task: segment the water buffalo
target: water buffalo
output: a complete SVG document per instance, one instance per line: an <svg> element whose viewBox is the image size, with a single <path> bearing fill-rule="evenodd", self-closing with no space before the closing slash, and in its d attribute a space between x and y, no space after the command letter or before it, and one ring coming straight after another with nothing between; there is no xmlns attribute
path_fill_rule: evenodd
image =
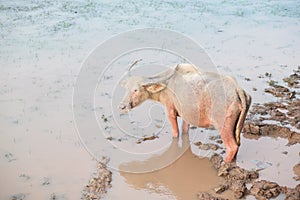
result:
<svg viewBox="0 0 300 200"><path fill-rule="evenodd" d="M119 107L121 113L126 113L146 100L149 99L162 103L166 108L169 120L171 124L174 138L178 137L179 131L177 121L177 117L183 118L182 129L183 133L187 133L189 129L189 124L199 127L207 128L212 127L216 128L219 132L226 148L226 155L225 162L231 162L234 158L238 150L240 143L240 135L246 115L251 103L251 96L244 91L237 83L233 77L225 76L212 72L206 72L202 71L190 64L178 64L178 65L163 72L155 76L150 77L136 76L129 76L121 81L120 85L126 89L126 94Z"/></svg>

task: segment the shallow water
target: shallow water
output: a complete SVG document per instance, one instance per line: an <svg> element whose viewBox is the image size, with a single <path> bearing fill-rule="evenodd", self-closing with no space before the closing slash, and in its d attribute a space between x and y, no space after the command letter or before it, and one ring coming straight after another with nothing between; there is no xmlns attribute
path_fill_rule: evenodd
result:
<svg viewBox="0 0 300 200"><path fill-rule="evenodd" d="M133 174L121 172L121 176L125 178L125 182L131 187L131 189L143 191L144 195L152 194L152 193L160 195L160 199L168 198L171 199L196 199L196 194L201 191L207 191L211 192L216 187L224 181L216 175L216 172L208 159L199 157L192 153L190 146L180 158L170 165L160 170L152 172L140 174ZM161 155L152 157L148 160L143 162L137 162L127 163L119 167L121 171L126 170L135 169L142 166L148 166L156 162L170 158L170 153L174 152L172 145L166 152ZM189 143L187 135L183 135L183 147L190 144ZM227 192L221 196L231 199L233 198L233 193ZM174 148L179 148L176 144ZM132 191L127 193L132 195ZM176 141L174 141L175 145Z"/></svg>
<svg viewBox="0 0 300 200"><path fill-rule="evenodd" d="M95 168L96 164L79 139L75 127L72 110L72 90L84 59L95 46L113 35L135 28L150 27L168 28L187 35L199 43L209 55L221 73L233 75L238 81L253 97L253 102L265 102L274 98L263 92L269 78L257 78L267 72L272 72L272 79L278 80L290 74L299 63L300 48L299 1L270 1L266 2L256 1L244 1L239 4L233 1L213 1L199 2L178 0L166 2L103 1L99 2L89 1L1 1L0 6L0 122L0 199L7 199L14 194L23 193L30 199L46 199L54 192L58 199L79 199L82 190ZM206 154L193 145L175 163L152 174L132 175L116 171L120 165L135 160L143 162L153 155L121 161L121 157L110 157L113 173L113 187L108 192L106 199L121 199L125 196L132 198L138 196L142 199L155 198L159 199L194 198L197 191L206 190L210 191L220 179L215 174L206 158L202 159L195 156ZM287 147L283 139L262 138L258 141L243 139L237 161L240 166L251 169L260 161L268 167L260 172L261 178L274 181L292 188L296 183L292 178L292 168L299 159L299 145ZM156 119L154 126L144 132L142 136L152 133L158 124L166 129L158 139L137 145L135 139L130 140L112 141L119 147L147 152L162 146L161 151L156 152L158 158L170 149L172 142L169 126L165 121L164 110L156 104L149 115ZM217 132L204 130L203 134L191 135L192 141L199 139L207 141L208 136ZM109 155L115 146L108 142L100 151L99 155ZM140 119L142 108L131 115L133 120ZM138 129L133 138L141 136ZM144 119L140 125L148 125ZM184 175L189 183L182 181ZM144 108L154 105L147 103ZM153 186L157 186L158 190L153 190ZM102 115L97 115L100 122ZM287 156L281 151L288 151ZM204 176L211 177L204 180ZM253 91L254 86L258 91Z"/></svg>

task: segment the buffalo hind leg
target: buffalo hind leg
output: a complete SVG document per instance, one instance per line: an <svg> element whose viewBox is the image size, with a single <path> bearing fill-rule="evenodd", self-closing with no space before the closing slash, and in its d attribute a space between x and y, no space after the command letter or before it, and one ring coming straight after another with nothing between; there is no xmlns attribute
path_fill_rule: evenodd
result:
<svg viewBox="0 0 300 200"><path fill-rule="evenodd" d="M190 126L185 120L182 120L182 133L186 134L186 132L187 134L189 130L189 126Z"/></svg>
<svg viewBox="0 0 300 200"><path fill-rule="evenodd" d="M224 143L226 150L226 155L225 162L228 163L232 161L235 157L238 151L239 146L237 144L235 140L234 134L232 130L225 128L224 128L221 133L221 137Z"/></svg>
<svg viewBox="0 0 300 200"><path fill-rule="evenodd" d="M235 135L235 128L236 122L238 118L238 114L234 112L231 112L230 115L227 115L226 118L222 124L217 124L220 126L217 126L224 144L226 149L226 155L225 162L228 163L232 161L235 157L238 151L239 147L236 142Z"/></svg>

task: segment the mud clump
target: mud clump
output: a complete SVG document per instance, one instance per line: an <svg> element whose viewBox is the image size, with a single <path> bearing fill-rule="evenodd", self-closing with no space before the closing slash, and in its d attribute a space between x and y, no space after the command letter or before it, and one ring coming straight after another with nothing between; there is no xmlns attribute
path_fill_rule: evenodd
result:
<svg viewBox="0 0 300 200"><path fill-rule="evenodd" d="M220 185L213 190L218 194L222 193L223 192L228 189L228 185L223 185L225 184L221 185L223 184Z"/></svg>
<svg viewBox="0 0 300 200"><path fill-rule="evenodd" d="M265 91L267 93L269 93L276 97L286 97L286 99L289 95L290 90L287 88L283 86L279 85L274 81L270 81L269 84L271 86L270 88L266 88Z"/></svg>
<svg viewBox="0 0 300 200"><path fill-rule="evenodd" d="M18 193L20 194L16 194L11 197L10 200L25 200L26 198L26 194L22 193Z"/></svg>
<svg viewBox="0 0 300 200"><path fill-rule="evenodd" d="M284 193L286 195L285 200L293 200L300 199L300 184L298 184L295 188L291 189L292 188L282 187L281 188L282 193Z"/></svg>
<svg viewBox="0 0 300 200"><path fill-rule="evenodd" d="M289 87L294 88L299 88L300 74L300 67L299 65L297 70L294 70L294 73L290 75L290 76L283 79L283 81L287 83Z"/></svg>
<svg viewBox="0 0 300 200"><path fill-rule="evenodd" d="M267 120L275 121L279 123L284 126L286 125L290 125L300 130L300 100L299 96L300 92L299 93L300 83L300 66L298 69L293 71L295 72L288 77L282 79L286 84L287 82L287 86L283 86L278 84L279 83L273 80L269 81L269 86L271 87L265 89L265 92L271 94L277 98L277 102L270 102L262 104L257 103L253 105L251 110L249 112L248 119L251 119L253 122L253 118L257 117L257 120L261 122Z"/></svg>
<svg viewBox="0 0 300 200"><path fill-rule="evenodd" d="M286 195L285 200L291 200L300 199L300 183L294 188L281 187L277 183L264 180L257 181L259 176L257 171L249 171L235 165L231 163L224 163L222 158L219 154L214 154L210 159L211 162L214 168L217 170L218 176L223 177L225 180L224 184L217 186L214 191L218 194L223 192L228 189L234 192L235 198L238 199L245 197L247 195L252 195L261 200L275 198L282 193ZM198 193L198 199L208 199L217 200L223 198L215 197L211 194L205 192L203 193ZM250 184L250 189L246 188L246 184Z"/></svg>
<svg viewBox="0 0 300 200"><path fill-rule="evenodd" d="M300 130L300 99L298 96L299 92L296 92L297 90L291 92L291 90L296 88L300 88L299 79L300 81L300 67L295 71L294 69L294 73L288 77L282 80L287 83L289 88L280 85L275 81L270 81L269 84L270 88L266 88L265 92L270 93L276 97L280 97L277 102L269 102L262 104L257 103L253 105L251 110L249 112L247 119L251 119L251 122L247 122L244 124L243 135L247 138L253 139L257 139L262 136L275 137L273 138L279 137L288 139L288 145L292 145L300 142L300 134L290 129L290 125L291 126L296 129Z"/></svg>
<svg viewBox="0 0 300 200"><path fill-rule="evenodd" d="M279 185L277 183L265 181L266 180L262 180L254 183L250 189L250 193L258 199L268 199L277 197L280 193L281 189Z"/></svg>
<svg viewBox="0 0 300 200"><path fill-rule="evenodd" d="M300 163L296 164L293 168L294 174L297 175L293 178L297 181L299 181L300 179Z"/></svg>
<svg viewBox="0 0 300 200"><path fill-rule="evenodd" d="M215 151L221 148L221 147L217 145L212 143L208 143L204 144L202 142L199 141L194 143L197 147L198 146L199 149L204 150L211 150Z"/></svg>
<svg viewBox="0 0 300 200"><path fill-rule="evenodd" d="M160 138L156 135L151 135L153 136L148 136L141 138L136 141L136 144L140 144L145 141L154 140L158 138Z"/></svg>
<svg viewBox="0 0 300 200"><path fill-rule="evenodd" d="M295 144L300 143L300 134L296 132L290 130L289 128L280 126L273 124L264 124L260 122L248 122L244 124L243 136L246 138L253 139L257 139L262 136L274 137L275 138L279 137L288 139L288 145L292 145Z"/></svg>
<svg viewBox="0 0 300 200"><path fill-rule="evenodd" d="M295 128L300 130L300 99L296 99L292 100L283 102L270 102L262 104L254 104L251 109L248 118L259 118L255 121L259 121L270 120L276 121L282 125L286 125L289 124Z"/></svg>
<svg viewBox="0 0 300 200"><path fill-rule="evenodd" d="M224 198L219 197L215 197L212 195L206 192L201 192L197 194L197 198L200 200L229 200Z"/></svg>
<svg viewBox="0 0 300 200"><path fill-rule="evenodd" d="M258 173L255 171L249 171L230 163L225 163L223 162L223 158L219 155L218 154L214 154L210 159L211 162L215 169L217 170L218 176L223 177L225 180L225 184L221 185L216 188L215 187L215 192L220 193L228 189L232 190L234 192L235 198L241 198L248 193L247 186L246 188L246 183L250 183L254 180L258 178Z"/></svg>
<svg viewBox="0 0 300 200"><path fill-rule="evenodd" d="M85 187L82 193L82 195L81 199L84 200L97 200L102 198L107 191L108 188L111 188L112 174L112 172L107 169L108 158L103 158L103 161L99 162L97 166L97 171L90 180L88 184Z"/></svg>

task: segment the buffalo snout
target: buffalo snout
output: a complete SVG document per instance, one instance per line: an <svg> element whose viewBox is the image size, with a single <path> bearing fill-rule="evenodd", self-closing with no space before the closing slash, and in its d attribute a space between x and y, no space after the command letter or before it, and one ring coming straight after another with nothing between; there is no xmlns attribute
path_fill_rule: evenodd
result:
<svg viewBox="0 0 300 200"><path fill-rule="evenodd" d="M119 105L119 109L121 113L125 113L129 112L132 108L132 102L127 103L129 104L122 103Z"/></svg>

